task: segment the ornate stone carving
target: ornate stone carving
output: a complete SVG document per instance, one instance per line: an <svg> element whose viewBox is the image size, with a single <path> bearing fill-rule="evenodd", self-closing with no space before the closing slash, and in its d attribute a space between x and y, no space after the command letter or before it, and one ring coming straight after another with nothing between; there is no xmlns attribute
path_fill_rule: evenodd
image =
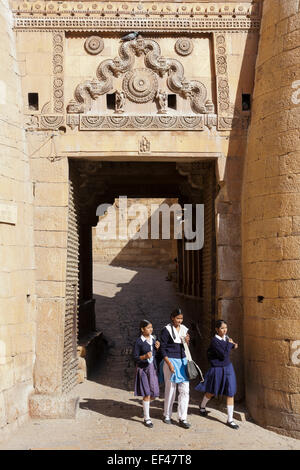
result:
<svg viewBox="0 0 300 470"><path fill-rule="evenodd" d="M109 116L108 118L107 116L107 121L110 127L116 128L120 128L126 126L126 125L129 121L129 117L127 116Z"/></svg>
<svg viewBox="0 0 300 470"><path fill-rule="evenodd" d="M214 114L211 115L209 114L205 116L206 118L206 123L205 123L208 128L209 129L211 130L212 128L217 126L217 116Z"/></svg>
<svg viewBox="0 0 300 470"><path fill-rule="evenodd" d="M64 33L56 30L53 34L53 90L53 108L54 112L58 113L62 113L64 108L64 78L63 74L64 70L64 55L63 51L64 41Z"/></svg>
<svg viewBox="0 0 300 470"><path fill-rule="evenodd" d="M124 107L126 99L124 91L120 92L117 90L116 93L115 98L116 96L115 103L115 112L121 114L119 113L124 113Z"/></svg>
<svg viewBox="0 0 300 470"><path fill-rule="evenodd" d="M103 39L98 36L90 36L92 37L87 38L84 44L84 47L86 51L90 54L95 55L99 54L103 51L104 47L104 43Z"/></svg>
<svg viewBox="0 0 300 470"><path fill-rule="evenodd" d="M147 115L135 116L121 115L99 116L71 114L67 116L67 123L72 129L79 124L79 130L114 130L117 128L122 128L122 130L130 130L134 129L141 130L150 130L152 129L169 130L183 129L187 131L200 130L204 130L204 125L208 126L208 122L211 122L211 127L216 124L216 115L188 115L184 116L164 115L159 115L151 116Z"/></svg>
<svg viewBox="0 0 300 470"><path fill-rule="evenodd" d="M91 129L97 128L103 123L104 119L104 117L102 116L82 116L81 125L87 128L93 128Z"/></svg>
<svg viewBox="0 0 300 470"><path fill-rule="evenodd" d="M123 87L128 99L138 103L148 102L154 98L158 87L158 82L154 72L162 76L167 73L167 84L170 90L176 93L179 93L190 100L192 110L197 113L207 113L206 107L207 95L206 87L199 81L190 81L184 77L184 69L181 63L177 59L166 58L162 57L160 47L156 40L139 38L121 44L119 51L119 56L114 59L103 60L98 67L96 73L98 80L87 81L78 85L75 91L75 100L83 106L76 107L73 101L69 103L68 112L88 112L91 108L91 103L90 99L109 92L113 87L113 77L122 74L126 74L123 81ZM133 69L136 55L141 55L145 55L145 64L148 69Z"/></svg>
<svg viewBox="0 0 300 470"><path fill-rule="evenodd" d="M180 38L176 41L175 46L175 50L177 53L178 54L182 56L186 56L191 54L193 50L193 43L191 39L187 38Z"/></svg>
<svg viewBox="0 0 300 470"><path fill-rule="evenodd" d="M159 108L158 113L161 114L165 114L167 113L168 101L168 96L166 92L164 91L159 90L156 95L156 97L158 101Z"/></svg>
<svg viewBox="0 0 300 470"><path fill-rule="evenodd" d="M260 29L261 3L253 4L249 2L243 5L243 10L239 10L234 2L228 5L217 8L215 4L189 3L180 6L176 3L165 2L162 8L150 2L131 2L127 4L120 2L112 2L111 4L95 2L84 2L80 3L74 2L15 2L13 9L15 17L15 28L23 30L60 29L78 31L131 31L144 31L148 32L185 31L189 33L193 31L240 30L244 31Z"/></svg>
<svg viewBox="0 0 300 470"><path fill-rule="evenodd" d="M138 128L145 128L150 127L153 121L153 117L149 116L135 116L131 118L131 119L133 127Z"/></svg>
<svg viewBox="0 0 300 470"><path fill-rule="evenodd" d="M142 136L142 138L139 142L139 153L145 153L149 154L150 152L150 145L151 145L149 140L144 136Z"/></svg>
<svg viewBox="0 0 300 470"><path fill-rule="evenodd" d="M202 117L200 116L180 116L179 119L183 127L192 128L199 127L199 126L202 122Z"/></svg>
<svg viewBox="0 0 300 470"><path fill-rule="evenodd" d="M67 115L66 120L67 124L72 130L79 126L80 118L78 114L70 114L72 115Z"/></svg>
<svg viewBox="0 0 300 470"><path fill-rule="evenodd" d="M177 118L178 117L172 116L158 116L157 121L158 122L160 127L170 128L174 126L176 122Z"/></svg>
<svg viewBox="0 0 300 470"><path fill-rule="evenodd" d="M41 110L41 114L51 114L51 104L49 100L48 102L44 104Z"/></svg>
<svg viewBox="0 0 300 470"><path fill-rule="evenodd" d="M26 129L31 130L31 129L35 129L39 127L39 116L35 115L30 115L32 116L25 116L25 125Z"/></svg>
<svg viewBox="0 0 300 470"><path fill-rule="evenodd" d="M41 115L40 120L40 129L57 129L61 126L62 126L64 122L64 118L63 116L49 115Z"/></svg>
<svg viewBox="0 0 300 470"><path fill-rule="evenodd" d="M229 85L227 63L226 34L216 33L214 35L215 61L216 72L217 94L217 105L218 109L217 113L220 117L224 116L225 117L231 114L230 108ZM222 120L218 119L218 130L226 130L226 126L220 124Z"/></svg>
<svg viewBox="0 0 300 470"><path fill-rule="evenodd" d="M155 75L151 70L145 69L136 69L133 71L127 72L123 80L123 88L125 92L127 98L134 102L141 103L152 101L155 96L157 92L158 86L158 81Z"/></svg>

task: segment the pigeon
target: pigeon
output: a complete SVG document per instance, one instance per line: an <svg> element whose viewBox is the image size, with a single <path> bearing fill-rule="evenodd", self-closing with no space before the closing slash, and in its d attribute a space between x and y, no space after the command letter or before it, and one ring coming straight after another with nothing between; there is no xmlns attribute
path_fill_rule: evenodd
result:
<svg viewBox="0 0 300 470"><path fill-rule="evenodd" d="M135 31L130 33L122 37L121 38L122 41L130 41L135 39L139 34L140 33Z"/></svg>

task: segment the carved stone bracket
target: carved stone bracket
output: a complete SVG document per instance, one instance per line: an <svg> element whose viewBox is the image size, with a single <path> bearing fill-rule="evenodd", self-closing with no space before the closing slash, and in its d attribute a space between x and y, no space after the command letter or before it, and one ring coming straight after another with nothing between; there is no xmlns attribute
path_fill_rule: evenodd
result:
<svg viewBox="0 0 300 470"><path fill-rule="evenodd" d="M207 164L202 162L196 162L192 163L176 163L176 169L181 176L187 176L187 180L191 188L200 190L204 188L205 182L205 176L207 169Z"/></svg>
<svg viewBox="0 0 300 470"><path fill-rule="evenodd" d="M125 73L123 84L123 88L127 98L136 102L145 102L151 100L155 96L157 89L157 81L156 74L162 77L167 74L167 85L172 92L181 94L185 98L189 98L192 110L196 113L206 114L212 112L212 105L211 101L207 100L207 91L205 85L199 81L186 79L184 75L184 67L178 60L170 58L166 58L161 55L161 50L159 45L155 40L139 38L134 40L122 43L119 49L119 56L113 59L108 59L101 62L96 71L97 79L83 82L76 87L75 94L75 100L71 100L67 107L67 113L87 113L91 108L91 101L113 89L113 78ZM134 69L135 56L144 55L145 69Z"/></svg>

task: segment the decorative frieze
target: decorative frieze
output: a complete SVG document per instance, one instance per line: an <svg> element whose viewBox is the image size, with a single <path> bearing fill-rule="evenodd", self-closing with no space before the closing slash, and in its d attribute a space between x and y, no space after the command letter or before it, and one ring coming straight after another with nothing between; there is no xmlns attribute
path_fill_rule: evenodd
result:
<svg viewBox="0 0 300 470"><path fill-rule="evenodd" d="M155 115L135 116L121 115L101 116L77 115L80 130L114 130L117 128L124 130L130 130L134 129L141 130L148 130L152 129L167 130L171 129L174 130L178 129L191 130L204 130L204 127L208 121L206 116L201 116L189 115L185 116L167 115ZM69 121L69 115L66 122L69 126L74 128L74 121Z"/></svg>
<svg viewBox="0 0 300 470"><path fill-rule="evenodd" d="M240 19L232 18L218 19L204 18L200 20L188 19L178 19L175 17L170 19L128 18L121 19L117 18L87 18L83 17L79 18L35 18L15 17L14 26L14 30L28 31L43 30L50 31L54 29L61 29L67 31L98 31L105 32L109 31L124 32L135 30L150 32L173 32L177 33L179 31L191 34L202 32L227 31L259 31L260 27L260 19L254 20L247 18Z"/></svg>
<svg viewBox="0 0 300 470"><path fill-rule="evenodd" d="M125 130L148 130L152 129L165 130L183 130L187 131L192 130L203 131L206 127L210 130L216 127L220 131L229 131L233 129L247 129L249 122L249 116L243 117L230 116L224 117L219 117L215 114L193 115L126 115L122 114L104 115L98 115L70 114L65 117L64 115L54 115L42 115L26 116L25 123L26 130L57 130L66 123L72 130L78 127L80 131L93 130L114 130L118 129Z"/></svg>
<svg viewBox="0 0 300 470"><path fill-rule="evenodd" d="M131 30L144 31L195 31L204 30L208 31L223 30L244 30L259 29L260 25L261 5L249 2L238 5L234 2L230 3L185 3L181 5L170 2L158 5L152 2L133 2L129 4L122 2L55 2L38 1L36 2L14 2L12 6L15 17L15 29L50 29L78 30L125 31Z"/></svg>

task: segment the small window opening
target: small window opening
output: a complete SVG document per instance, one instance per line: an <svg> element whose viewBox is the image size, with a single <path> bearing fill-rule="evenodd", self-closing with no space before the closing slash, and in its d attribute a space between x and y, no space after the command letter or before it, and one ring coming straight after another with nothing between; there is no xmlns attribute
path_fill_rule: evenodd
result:
<svg viewBox="0 0 300 470"><path fill-rule="evenodd" d="M38 110L39 108L39 102L38 93L28 93L28 106L30 110Z"/></svg>
<svg viewBox="0 0 300 470"><path fill-rule="evenodd" d="M106 94L106 99L107 109L110 109L115 110L116 100L116 94L114 93L110 93L112 94Z"/></svg>
<svg viewBox="0 0 300 470"><path fill-rule="evenodd" d="M242 94L242 110L245 111L250 111L251 107L251 95L249 94Z"/></svg>
<svg viewBox="0 0 300 470"><path fill-rule="evenodd" d="M262 303L264 299L264 296L257 296L257 301L258 303Z"/></svg>
<svg viewBox="0 0 300 470"><path fill-rule="evenodd" d="M168 94L168 107L175 110L177 109L177 99L176 94Z"/></svg>

